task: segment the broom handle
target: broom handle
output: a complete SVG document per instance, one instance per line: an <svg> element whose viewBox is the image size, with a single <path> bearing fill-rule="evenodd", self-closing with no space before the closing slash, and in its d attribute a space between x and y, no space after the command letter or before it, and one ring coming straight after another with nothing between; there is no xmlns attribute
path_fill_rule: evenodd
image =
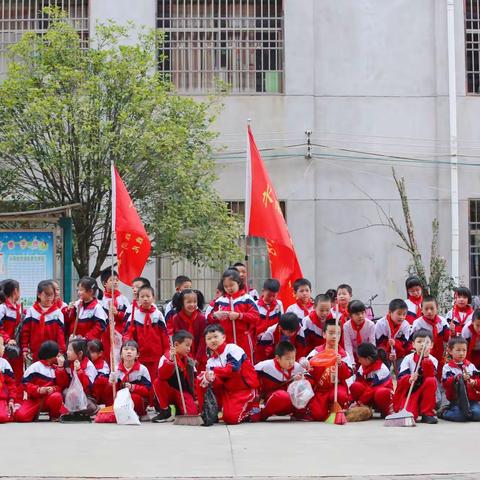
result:
<svg viewBox="0 0 480 480"><path fill-rule="evenodd" d="M338 372L339 366L337 361L337 357L339 348L339 344L340 336L338 332L339 320L339 308L337 304L335 321L336 331L335 353L336 358L335 359L336 365L335 373L334 392L334 403L337 403L338 397Z"/></svg>
<svg viewBox="0 0 480 480"><path fill-rule="evenodd" d="M187 411L186 406L181 379L179 370L176 357L176 353L174 356L174 363L177 379L178 384L181 397L184 414L185 415L187 415ZM171 335L170 339L170 343L173 348L173 338Z"/></svg>
<svg viewBox="0 0 480 480"><path fill-rule="evenodd" d="M114 325L113 306L113 296L110 303L109 314L109 322L110 344L110 359L111 371L116 372L114 347L115 339L114 331L115 329ZM113 396L114 401L116 397L116 384L115 382L112 384Z"/></svg>
<svg viewBox="0 0 480 480"><path fill-rule="evenodd" d="M426 336L424 344L421 351L419 359L415 366L414 372L412 373L417 373L417 372L422 361L423 360L424 354L426 347L429 342L429 338L427 337ZM410 386L405 403L404 408L404 410L406 410L412 393L413 392L414 382L410 382Z"/></svg>
<svg viewBox="0 0 480 480"><path fill-rule="evenodd" d="M233 332L234 342L237 346L238 345L237 343L236 326L236 321L234 320L232 320ZM233 301L231 298L230 300L230 309L233 313L234 311Z"/></svg>
<svg viewBox="0 0 480 480"><path fill-rule="evenodd" d="M73 333L73 338L74 336L75 338L78 325L79 317L79 313L78 311L80 307L80 303L78 307L75 307L75 317Z"/></svg>

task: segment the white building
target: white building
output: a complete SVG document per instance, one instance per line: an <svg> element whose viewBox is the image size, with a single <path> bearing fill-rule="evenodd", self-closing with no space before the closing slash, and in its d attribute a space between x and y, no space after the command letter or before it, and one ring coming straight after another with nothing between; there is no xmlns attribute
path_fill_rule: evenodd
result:
<svg viewBox="0 0 480 480"><path fill-rule="evenodd" d="M403 226L400 201L391 174L391 165L405 178L418 241L427 264L429 259L432 218L440 220L440 249L455 274L457 261L459 280L480 294L480 134L475 126L480 114L480 12L479 0L452 0L454 20L447 29L447 0L89 0L62 0L85 38L97 22L111 18L122 23L129 21L166 30L167 61L162 65L182 93L201 96L210 91L216 77L230 84L232 89L218 122L219 144L226 147L218 156L220 179L217 186L223 198L241 210L244 199L245 131L247 118L252 119L252 127L278 195L284 203L287 221L305 276L311 280L317 293L344 282L352 284L355 297L365 299L377 292L380 305L394 297L403 295L409 256L395 245L400 241L387 227L363 228L379 222L377 208L371 197ZM40 8L41 0L0 0L0 52L26 28L40 28L35 12ZM157 263L156 272L163 296L168 295L175 271L166 270L168 262ZM450 156L456 126L458 135L458 206ZM215 272L193 272L199 287L210 291L217 277ZM259 282L265 257L253 255L255 278ZM307 158L306 131L310 130L311 158ZM458 253L455 247L455 216L458 212ZM449 88L456 80L456 94L449 96ZM449 82L449 30L451 50Z"/></svg>

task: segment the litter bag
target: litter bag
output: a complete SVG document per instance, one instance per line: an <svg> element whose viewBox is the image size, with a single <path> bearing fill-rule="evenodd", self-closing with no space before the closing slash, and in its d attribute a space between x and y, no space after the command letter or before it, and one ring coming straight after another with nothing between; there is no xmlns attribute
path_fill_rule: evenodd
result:
<svg viewBox="0 0 480 480"><path fill-rule="evenodd" d="M313 398L314 394L313 390L310 383L304 378L299 380L293 381L289 386L287 390L290 396L293 406L298 409L302 409L306 407L309 401Z"/></svg>
<svg viewBox="0 0 480 480"><path fill-rule="evenodd" d="M203 426L210 426L218 421L218 406L217 401L215 395L211 386L208 386L204 396L203 407L202 411L201 416L203 420Z"/></svg>
<svg viewBox="0 0 480 480"><path fill-rule="evenodd" d="M122 425L140 425L140 420L134 409L134 404L130 392L127 388L122 388L124 389L119 390L116 396L114 403L114 411L117 423L117 424Z"/></svg>
<svg viewBox="0 0 480 480"><path fill-rule="evenodd" d="M78 377L76 371L73 371L73 376L69 386L65 392L65 399L64 404L69 412L80 412L86 410L88 406L88 402L87 397L84 391L83 386Z"/></svg>

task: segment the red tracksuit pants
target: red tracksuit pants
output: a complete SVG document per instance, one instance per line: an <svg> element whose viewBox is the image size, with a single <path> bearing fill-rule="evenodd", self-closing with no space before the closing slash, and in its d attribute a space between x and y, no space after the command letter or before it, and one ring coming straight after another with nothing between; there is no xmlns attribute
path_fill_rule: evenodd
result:
<svg viewBox="0 0 480 480"><path fill-rule="evenodd" d="M350 393L353 400L369 406L384 415L390 414L392 409L392 389L380 386L374 387L370 387L360 382L354 382L350 387Z"/></svg>
<svg viewBox="0 0 480 480"><path fill-rule="evenodd" d="M113 389L108 377L98 375L95 380L92 389L92 395L96 401L98 405L102 404L107 405L110 400L111 400Z"/></svg>
<svg viewBox="0 0 480 480"><path fill-rule="evenodd" d="M67 412L66 408L64 407L62 394L58 392L55 392L47 396L39 399L31 399L25 400L15 414L15 420L19 422L31 422L37 419L40 412L47 412L51 419L57 419L62 414Z"/></svg>
<svg viewBox="0 0 480 480"><path fill-rule="evenodd" d="M309 404L310 413L313 420L318 421L324 421L328 418L334 398L334 388L332 387L326 391L316 391L314 396ZM338 394L337 399L339 404L344 408L347 406L350 400L347 387L343 385L338 385Z"/></svg>
<svg viewBox="0 0 480 480"><path fill-rule="evenodd" d="M277 390L270 395L265 403L264 407L261 412L260 416L261 420L266 420L268 417L276 415L281 416L296 414L301 412L294 407L291 401L290 396L288 392L284 390Z"/></svg>
<svg viewBox="0 0 480 480"><path fill-rule="evenodd" d="M23 380L24 366L24 362L23 357L21 354L19 357L12 359L8 360L11 366L14 373L15 383L16 381L16 387L17 391L15 401L17 403L21 403L23 400L23 396L24 390L22 380Z"/></svg>
<svg viewBox="0 0 480 480"><path fill-rule="evenodd" d="M170 404L175 405L177 411L182 415L198 415L199 413L197 405L195 403L193 396L188 392L183 391L186 409L186 413L184 410L180 391L172 387L167 381L157 378L153 383L153 389L160 408L164 410L168 408Z"/></svg>
<svg viewBox="0 0 480 480"><path fill-rule="evenodd" d="M148 370L151 378L151 381L152 385L157 377L159 360L158 358L156 361L150 362L142 362ZM150 390L148 401L148 406L154 406L154 392L152 387Z"/></svg>
<svg viewBox="0 0 480 480"><path fill-rule="evenodd" d="M419 388L412 393L407 407L407 411L411 412L416 419L420 415L435 416L436 394L437 382L435 377L429 377L424 379ZM394 398L394 408L397 412L404 408L405 401L407 396L409 385L405 384L406 388L402 388Z"/></svg>
<svg viewBox="0 0 480 480"><path fill-rule="evenodd" d="M0 400L0 423L6 423L13 420L10 416L10 413L8 409L8 403L4 400Z"/></svg>
<svg viewBox="0 0 480 480"><path fill-rule="evenodd" d="M473 350L468 358L470 362L474 364L474 366L478 369L480 369L480 350Z"/></svg>

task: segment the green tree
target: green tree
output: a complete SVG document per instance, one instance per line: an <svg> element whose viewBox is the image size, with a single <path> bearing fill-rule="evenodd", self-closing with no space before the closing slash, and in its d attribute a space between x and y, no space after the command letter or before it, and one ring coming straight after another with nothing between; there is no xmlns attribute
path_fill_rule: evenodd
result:
<svg viewBox="0 0 480 480"><path fill-rule="evenodd" d="M158 46L161 39L158 32L143 32L135 46L121 45L130 28L111 23L98 27L89 49L83 49L78 35L59 9L47 9L52 21L43 37L33 32L27 33L11 50L12 58L7 77L0 87L0 165L4 177L9 179L7 193L14 202L44 207L80 203L82 207L72 213L75 236L74 264L79 275L98 275L108 254L111 240L110 161L114 161L131 194L151 236L156 253L168 252L177 257L185 257L198 264L216 266L238 256L237 242L240 231L239 219L232 215L213 187L216 175L211 143L216 134L210 129L221 106L217 97L210 97L202 103L176 93L171 85L156 70ZM89 272L89 258L97 257L93 270Z"/></svg>

